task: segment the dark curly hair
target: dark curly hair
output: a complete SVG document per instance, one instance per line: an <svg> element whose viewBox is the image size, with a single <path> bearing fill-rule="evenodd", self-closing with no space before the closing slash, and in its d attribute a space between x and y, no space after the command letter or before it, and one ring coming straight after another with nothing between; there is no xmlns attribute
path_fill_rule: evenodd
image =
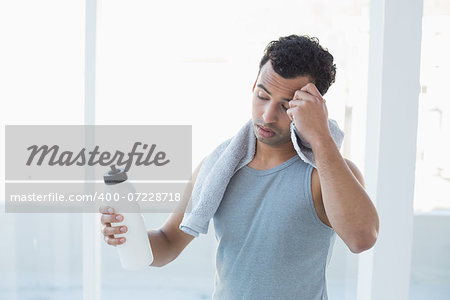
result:
<svg viewBox="0 0 450 300"><path fill-rule="evenodd" d="M265 47L264 54L260 62L258 76L261 69L269 59L275 72L282 77L287 79L294 78L298 76L309 76L321 94L324 95L327 91L331 84L335 82L336 66L333 62L333 57L328 51L319 44L319 40L314 37L294 35L290 35L285 37L280 37L279 40L272 41Z"/></svg>

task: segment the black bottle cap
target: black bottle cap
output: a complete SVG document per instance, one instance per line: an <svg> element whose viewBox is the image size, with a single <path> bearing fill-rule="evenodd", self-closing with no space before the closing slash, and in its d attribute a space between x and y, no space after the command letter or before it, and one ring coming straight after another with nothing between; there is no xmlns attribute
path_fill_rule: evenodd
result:
<svg viewBox="0 0 450 300"><path fill-rule="evenodd" d="M126 181L128 178L126 172L125 173L124 169L118 169L114 166L116 165L111 165L111 170L104 174L104 176L103 176L105 184L110 185L117 184Z"/></svg>

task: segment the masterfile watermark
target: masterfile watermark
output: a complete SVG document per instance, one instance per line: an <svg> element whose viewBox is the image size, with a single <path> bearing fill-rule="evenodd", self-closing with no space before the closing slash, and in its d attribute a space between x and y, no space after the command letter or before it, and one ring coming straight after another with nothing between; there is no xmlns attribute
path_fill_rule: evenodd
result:
<svg viewBox="0 0 450 300"><path fill-rule="evenodd" d="M184 208L186 199L182 199L191 180L192 168L192 127L188 125L5 125L5 212L97 212L95 208L101 203L115 202L139 202L145 212L172 212L180 207ZM125 172L128 180L135 188L134 193L105 193L104 175L112 168L121 168Z"/></svg>
<svg viewBox="0 0 450 300"><path fill-rule="evenodd" d="M31 166L34 162L35 157L40 154L36 160L35 165L41 166L45 159L48 158L48 165L51 166L55 165L66 166L70 166L75 164L78 166L82 166L86 165L91 166L98 164L102 166L109 166L115 164L119 166L125 165L125 172L128 172L133 162L134 155L136 158L135 165L139 166L142 165L148 166L152 164L156 166L162 166L171 161L166 159L166 153L162 151L157 152L153 158L153 153L157 145L152 144L146 155L145 159L143 161L144 152L137 151L137 149L141 144L144 151L149 146L140 142L135 142L131 151L126 154L120 151L116 151L112 157L111 153L107 151L99 152L99 146L95 146L93 151L88 152L89 158L87 161L86 156L86 149L82 148L80 152L74 157L74 152L70 151L64 151L59 153L60 147L56 145L51 146L45 145L39 146L34 144L26 149L30 151L30 155L26 163L27 166ZM99 159L95 160L97 156L97 154ZM125 155L128 158L125 160Z"/></svg>
<svg viewBox="0 0 450 300"><path fill-rule="evenodd" d="M192 172L192 125L6 125L5 128L6 180L102 180L104 174L112 164L119 168L125 168L131 180L188 180Z"/></svg>
<svg viewBox="0 0 450 300"><path fill-rule="evenodd" d="M81 213L85 212L90 213L98 213L98 208L102 205L108 205L121 208L120 212L137 212L135 203L139 204L139 212L189 212L191 208L189 199L185 198L186 194L186 190L192 188L190 181L184 183L176 182L158 183L146 182L133 182L134 192L106 191L103 183L95 183L91 182L83 183L62 183L44 182L40 183L34 182L27 183L17 182L10 182L6 184L5 193L5 213Z"/></svg>

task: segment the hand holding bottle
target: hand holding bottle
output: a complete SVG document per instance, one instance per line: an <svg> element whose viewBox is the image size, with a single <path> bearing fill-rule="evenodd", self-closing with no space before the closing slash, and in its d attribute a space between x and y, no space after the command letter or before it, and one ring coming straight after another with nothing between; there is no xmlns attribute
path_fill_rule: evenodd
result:
<svg viewBox="0 0 450 300"><path fill-rule="evenodd" d="M115 165L111 165L111 170L104 174L105 192L111 195L119 195L119 201L111 203L107 206L101 206L99 210L102 214L101 221L105 226L102 231L108 244L116 246L118 251L121 263L123 268L129 270L138 270L149 266L153 260L153 256L151 247L143 216L140 211L139 203L127 201L124 196L135 192L133 185L127 180L128 176L124 170L115 168ZM121 226L112 226L113 223L119 223L122 222Z"/></svg>
<svg viewBox="0 0 450 300"><path fill-rule="evenodd" d="M117 237L117 238L113 235L117 234L123 234L127 232L128 228L119 224L119 226L112 226L112 223L120 223L124 220L124 216L120 214L116 214L113 208L106 205L99 206L99 211L101 214L102 232L105 242L110 245L115 246L126 243L126 236Z"/></svg>

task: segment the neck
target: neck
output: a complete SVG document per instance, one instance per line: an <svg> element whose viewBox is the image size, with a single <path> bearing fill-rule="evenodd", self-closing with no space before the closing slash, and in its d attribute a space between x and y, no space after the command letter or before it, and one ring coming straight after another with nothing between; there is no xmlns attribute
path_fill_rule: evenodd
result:
<svg viewBox="0 0 450 300"><path fill-rule="evenodd" d="M256 152L253 160L263 164L267 163L268 164L280 162L283 162L291 158L297 154L297 153L291 141L287 142L283 144L274 146L265 144L257 140L256 148Z"/></svg>

